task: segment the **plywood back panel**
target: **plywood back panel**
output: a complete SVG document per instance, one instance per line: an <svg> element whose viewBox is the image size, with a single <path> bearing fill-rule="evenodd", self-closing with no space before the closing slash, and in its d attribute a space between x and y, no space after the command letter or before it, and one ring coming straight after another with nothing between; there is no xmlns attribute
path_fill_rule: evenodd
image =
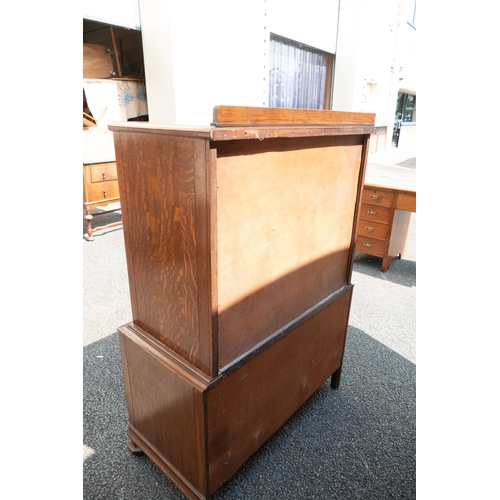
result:
<svg viewBox="0 0 500 500"><path fill-rule="evenodd" d="M219 366L223 367L284 326L347 283L351 240L362 150L362 139L359 135L340 137L266 140L256 144L256 141L235 141L217 146L218 319Z"/></svg>

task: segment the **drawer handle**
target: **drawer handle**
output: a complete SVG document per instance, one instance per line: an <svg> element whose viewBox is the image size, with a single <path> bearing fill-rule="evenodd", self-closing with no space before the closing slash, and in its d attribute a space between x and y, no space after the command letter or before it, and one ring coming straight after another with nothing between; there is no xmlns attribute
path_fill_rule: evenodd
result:
<svg viewBox="0 0 500 500"><path fill-rule="evenodd" d="M369 242L364 242L363 245L370 248L371 246L372 248L372 244Z"/></svg>
<svg viewBox="0 0 500 500"><path fill-rule="evenodd" d="M376 215L377 213L377 211L373 209L369 209L368 212L369 214Z"/></svg>
<svg viewBox="0 0 500 500"><path fill-rule="evenodd" d="M104 181L106 177L106 173L104 172L102 172L102 176L103 180Z"/></svg>
<svg viewBox="0 0 500 500"><path fill-rule="evenodd" d="M103 190L103 195L105 199L107 194L106 191L106 190Z"/></svg>
<svg viewBox="0 0 500 500"><path fill-rule="evenodd" d="M370 194L370 198L374 200L376 200L380 197L378 196L380 195Z"/></svg>
<svg viewBox="0 0 500 500"><path fill-rule="evenodd" d="M366 231L368 232L372 232L374 231L374 227L366 226Z"/></svg>

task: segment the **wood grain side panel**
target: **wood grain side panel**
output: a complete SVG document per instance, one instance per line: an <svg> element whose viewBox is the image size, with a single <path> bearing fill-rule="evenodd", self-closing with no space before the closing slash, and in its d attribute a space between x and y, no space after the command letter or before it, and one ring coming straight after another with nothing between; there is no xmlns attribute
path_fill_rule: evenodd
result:
<svg viewBox="0 0 500 500"><path fill-rule="evenodd" d="M290 322L298 316L346 284L358 186L362 146L361 137L327 138L315 141L287 140L263 141L258 149L254 143L251 151L243 144L228 143L227 148L218 147L217 175L218 283L218 320L219 366L223 367Z"/></svg>
<svg viewBox="0 0 500 500"><path fill-rule="evenodd" d="M215 160L214 151L210 149L209 142L201 139L193 140L195 167L195 192L196 226L198 286L199 332L199 357L201 369L211 376L215 376L217 372L217 338L216 333L213 329L213 298L212 289L217 285L213 273L212 242L216 235L214 218L215 214L215 180L213 176Z"/></svg>
<svg viewBox="0 0 500 500"><path fill-rule="evenodd" d="M121 209L124 240L126 253L127 267L130 295L132 314L137 310L136 290L135 281L134 256L132 250L133 239L134 235L132 231L128 229L128 223L126 222L132 218L129 213L133 214L135 208L133 200L129 201L129 193L131 188L131 184L129 180L125 178L125 172L128 172L136 162L129 163L130 159L124 146L122 149L122 144L126 145L126 136L121 133L117 132L113 134L119 189L122 195L120 202Z"/></svg>
<svg viewBox="0 0 500 500"><path fill-rule="evenodd" d="M212 364L209 351L205 350L203 355L209 359L202 359L200 354L199 279L206 283L197 265L200 257L199 237L206 240L207 236L196 229L198 217L203 218L203 209L197 208L195 170L196 158L193 138L177 137L135 133L116 133L117 164L123 205L122 214L131 291L133 320L139 326L199 368L205 369Z"/></svg>
<svg viewBox="0 0 500 500"><path fill-rule="evenodd" d="M209 389L207 393L207 420L209 429L208 444L210 469L209 480L211 494L238 470L249 457L260 448L269 437L280 428L297 409L341 366L351 297L352 286L346 293L253 359Z"/></svg>
<svg viewBox="0 0 500 500"><path fill-rule="evenodd" d="M121 339L126 359L123 368L127 370L129 411L133 412L133 427L154 450L155 458L161 457L174 470L199 491L206 492L205 425L203 407L203 392L189 384L185 378L181 377L162 363L153 355L138 345L128 336L122 335Z"/></svg>
<svg viewBox="0 0 500 500"><path fill-rule="evenodd" d="M127 360L128 360L127 348L128 342L127 344L125 335L118 330L123 372L124 376L124 382L126 394L128 414L129 416L129 424L135 426L135 420L133 408L133 401L131 393L131 387L129 377L129 373Z"/></svg>
<svg viewBox="0 0 500 500"><path fill-rule="evenodd" d="M127 434L130 440L141 449L154 464L161 469L164 474L170 479L185 496L188 500L207 500L209 497L208 493L204 492L200 492L196 486L191 484L150 442L131 425L130 424Z"/></svg>

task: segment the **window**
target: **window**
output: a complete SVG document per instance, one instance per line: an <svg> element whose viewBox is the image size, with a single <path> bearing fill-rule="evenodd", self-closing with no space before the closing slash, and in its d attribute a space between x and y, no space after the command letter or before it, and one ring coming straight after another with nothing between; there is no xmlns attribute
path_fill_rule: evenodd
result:
<svg viewBox="0 0 500 500"><path fill-rule="evenodd" d="M331 89L333 61L333 55L304 45L282 37L271 34L269 84L269 107L278 107L314 109L329 109Z"/></svg>
<svg viewBox="0 0 500 500"><path fill-rule="evenodd" d="M399 92L396 109L396 120L400 120L404 123L411 122L416 122L416 95L405 93Z"/></svg>
<svg viewBox="0 0 500 500"><path fill-rule="evenodd" d="M412 124L416 124L416 95L402 92L399 92L397 102L394 123L392 142L397 148L398 146L402 127L404 123Z"/></svg>

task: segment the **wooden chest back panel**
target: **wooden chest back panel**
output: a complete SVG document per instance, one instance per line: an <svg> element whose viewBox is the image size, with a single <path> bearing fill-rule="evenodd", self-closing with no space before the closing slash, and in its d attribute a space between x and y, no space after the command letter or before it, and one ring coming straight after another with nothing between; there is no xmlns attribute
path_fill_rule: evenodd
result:
<svg viewBox="0 0 500 500"><path fill-rule="evenodd" d="M122 200L123 227L126 243L133 321L142 328L197 367L208 373L213 373L211 334L209 327L210 310L209 295L210 278L206 255L209 251L207 231L204 220L197 222L197 218L206 217L206 199L197 199L195 195L198 183L198 191L204 193L206 189L206 180L195 173L199 170L205 171L206 142L188 137L174 137L158 135L116 133L115 137L120 191L128 193ZM200 282L205 289L200 290Z"/></svg>
<svg viewBox="0 0 500 500"><path fill-rule="evenodd" d="M246 460L316 391L325 380L341 366L352 290L351 286L343 295L285 336L208 390L207 399L208 450L210 491L214 492L241 467Z"/></svg>
<svg viewBox="0 0 500 500"><path fill-rule="evenodd" d="M223 367L347 283L350 249L353 232L354 211L360 170L352 167L361 163L362 138L358 136L305 139L283 139L267 140L257 144L253 141L231 141L217 146L218 330L219 366Z"/></svg>
<svg viewBox="0 0 500 500"><path fill-rule="evenodd" d="M357 220L363 216L359 206L373 115L309 112L305 110L239 109L218 107L213 127L192 128L135 123L110 125L114 137L132 307L133 323L119 329L130 419L129 439L147 453L189 498L209 498L324 382L341 368L352 289L350 282Z"/></svg>

